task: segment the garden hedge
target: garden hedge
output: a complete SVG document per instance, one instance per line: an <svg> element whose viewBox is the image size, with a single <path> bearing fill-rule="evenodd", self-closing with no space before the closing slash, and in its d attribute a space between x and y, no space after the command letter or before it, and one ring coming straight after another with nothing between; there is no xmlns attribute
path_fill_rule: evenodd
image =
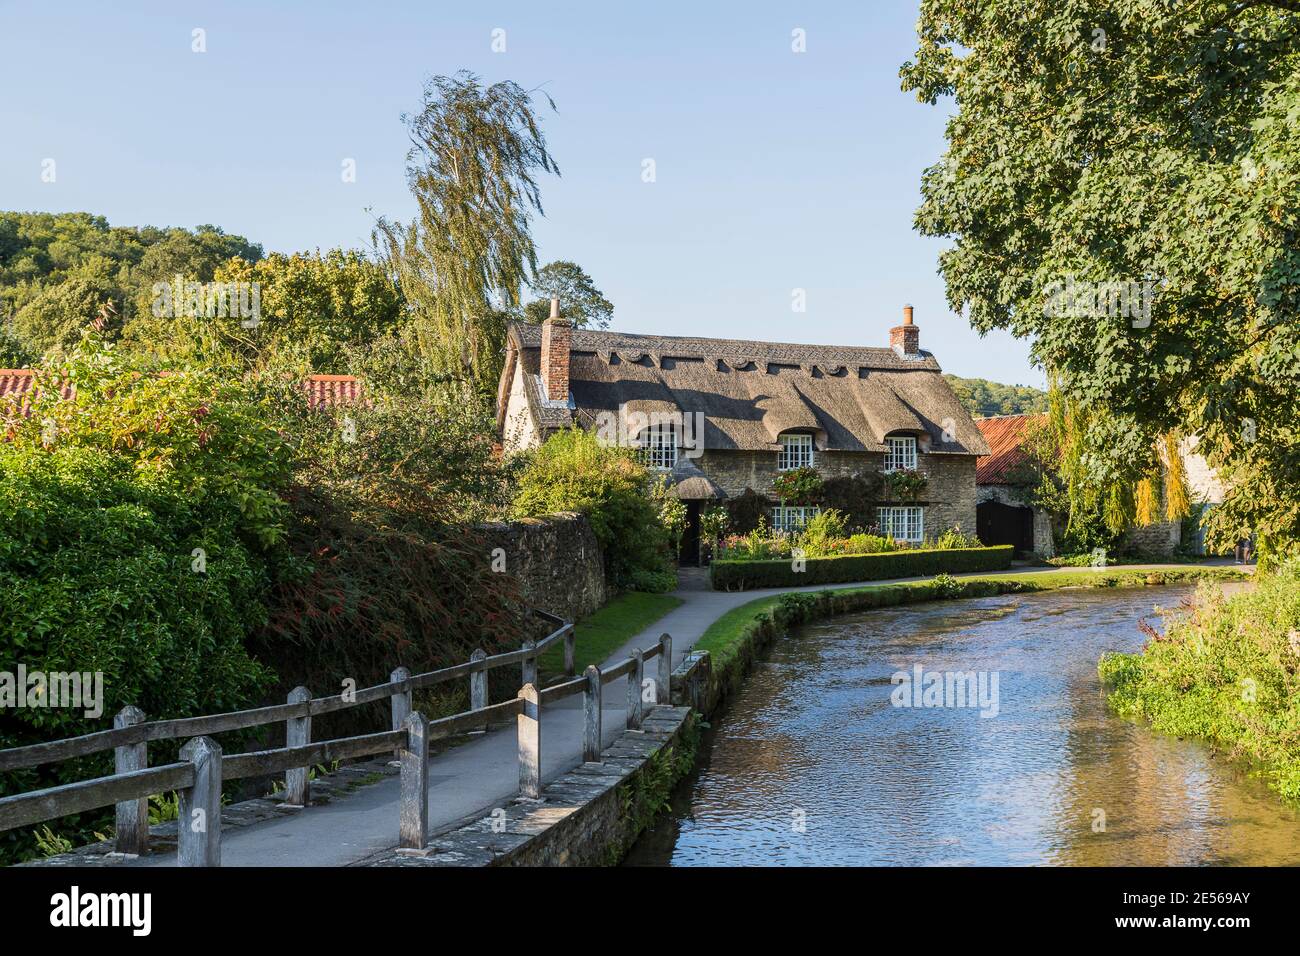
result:
<svg viewBox="0 0 1300 956"><path fill-rule="evenodd" d="M791 559L767 560L714 560L709 568L713 589L731 591L775 587L787 587L911 577L950 573L1004 570L1010 567L1014 549L1010 544L992 547L961 549L923 549L805 559L803 571L795 571Z"/></svg>

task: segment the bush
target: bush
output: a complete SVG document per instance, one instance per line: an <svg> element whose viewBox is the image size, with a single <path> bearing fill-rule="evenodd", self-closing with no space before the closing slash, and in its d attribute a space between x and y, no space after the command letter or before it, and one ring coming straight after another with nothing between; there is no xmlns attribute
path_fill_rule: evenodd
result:
<svg viewBox="0 0 1300 956"><path fill-rule="evenodd" d="M839 552L839 547L846 532L845 516L833 509L824 509L811 518L796 537L796 546L803 549L806 557L812 558L825 557Z"/></svg>
<svg viewBox="0 0 1300 956"><path fill-rule="evenodd" d="M932 575L942 572L967 572L1000 570L1009 568L1014 549L1010 546L945 550L906 550L877 554L853 555L806 559L803 571L796 572L790 560L715 560L710 567L712 585L715 590L741 590L770 587L790 587Z"/></svg>
<svg viewBox="0 0 1300 956"><path fill-rule="evenodd" d="M959 526L947 529L940 533L934 541L933 545L934 549L947 549L976 548L981 547L982 543L977 536L964 534Z"/></svg>
<svg viewBox="0 0 1300 956"><path fill-rule="evenodd" d="M804 466L779 473L773 482L773 492L776 497L787 505L814 505L820 502L823 483L820 473L814 467Z"/></svg>
<svg viewBox="0 0 1300 956"><path fill-rule="evenodd" d="M417 673L465 662L476 647L492 654L517 648L523 637L523 607L515 579L492 568L491 550L471 522L498 516L506 501L508 471L491 454L491 420L471 390L455 382L438 380L399 340L385 339L358 367L363 373L365 403L311 410L304 403L297 375L269 368L255 379L260 397L292 448L294 472L285 497L292 512L287 544L290 556L268 598L269 621L253 635L251 645L261 658L274 662L279 677L278 696L299 683L322 695L350 678L363 686L383 681L399 665ZM361 708L323 717L320 731L336 736L375 729L378 709ZM464 689L448 687L420 702L426 713L441 713L463 702Z"/></svg>
<svg viewBox="0 0 1300 956"><path fill-rule="evenodd" d="M731 535L724 539L718 556L723 559L740 560L766 560L776 558L788 558L792 551L792 538L788 535L768 533L764 522L760 521L757 527L745 535Z"/></svg>
<svg viewBox="0 0 1300 956"><path fill-rule="evenodd" d="M631 591L651 593L669 593L677 588L677 575L671 570L657 570L637 569L632 572L629 578L628 587Z"/></svg>
<svg viewBox="0 0 1300 956"><path fill-rule="evenodd" d="M879 553L898 550L897 544L890 538L868 533L856 533L847 538L842 547L841 553L851 555Z"/></svg>
<svg viewBox="0 0 1300 956"><path fill-rule="evenodd" d="M1109 702L1120 715L1148 720L1153 728L1170 735L1206 740L1260 766L1270 785L1290 802L1300 802L1300 587L1300 569L1294 566L1270 575L1258 574L1256 587L1225 599L1218 587L1203 588L1190 612L1169 621L1164 636L1148 628L1150 640L1140 654L1107 654L1099 662L1100 677L1110 686Z"/></svg>
<svg viewBox="0 0 1300 956"><path fill-rule="evenodd" d="M667 535L659 520L658 510L649 497L649 474L630 449L602 445L594 434L576 427L553 434L541 447L527 454L519 473L513 509L514 517L538 517L559 512L580 512L586 514L605 553L607 574L617 587L631 588L633 575L638 571L662 572L670 569Z"/></svg>
<svg viewBox="0 0 1300 956"><path fill-rule="evenodd" d="M764 525L774 502L750 488L746 488L740 496L728 499L723 503L728 513L730 530L739 535L746 535Z"/></svg>
<svg viewBox="0 0 1300 956"><path fill-rule="evenodd" d="M121 707L132 703L157 720L252 706L274 676L249 654L244 640L264 620L273 567L290 519L279 493L288 477L288 451L278 434L259 420L243 390L207 373L181 370L165 376L119 360L111 351L89 340L65 367L39 369L40 394L28 419L7 408L8 441L0 441L0 583L0 660L42 671L103 672L104 713L89 719L80 708L0 710L0 748L104 730ZM0 792L17 792L109 772L112 753L0 776ZM35 849L28 832L4 834L0 858L18 858ZM151 759L162 762L177 745L159 745ZM81 818L79 834L109 811ZM75 385L75 396L60 398L64 384Z"/></svg>

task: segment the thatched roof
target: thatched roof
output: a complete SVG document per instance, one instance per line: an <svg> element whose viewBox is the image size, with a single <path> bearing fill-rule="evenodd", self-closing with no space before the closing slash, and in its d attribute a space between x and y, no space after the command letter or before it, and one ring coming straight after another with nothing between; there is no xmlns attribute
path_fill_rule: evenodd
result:
<svg viewBox="0 0 1300 956"><path fill-rule="evenodd" d="M678 460L670 476L670 480L673 484L673 493L681 500L697 500L722 499L727 497L725 491L712 480L705 475L691 459L682 455Z"/></svg>
<svg viewBox="0 0 1300 956"><path fill-rule="evenodd" d="M885 435L895 432L929 437L930 453L980 455L989 453L983 437L942 376L938 363L928 351L908 359L887 348L805 345L717 339L652 336L574 329L571 340L569 404L545 401L540 382L541 327L517 322L510 326L502 395L507 393L513 375L522 374L531 413L540 430L577 424L596 427L599 413L617 413L620 406L646 409L669 408L703 415L705 449L776 450L778 434L789 429L813 431L818 449L881 452Z"/></svg>

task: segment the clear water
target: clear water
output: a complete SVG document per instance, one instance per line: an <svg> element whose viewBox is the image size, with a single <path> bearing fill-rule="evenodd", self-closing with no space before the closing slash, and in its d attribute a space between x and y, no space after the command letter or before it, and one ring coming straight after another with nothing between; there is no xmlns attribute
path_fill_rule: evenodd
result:
<svg viewBox="0 0 1300 956"><path fill-rule="evenodd" d="M628 865L1275 865L1300 863L1300 817L1258 782L1199 743L1170 739L1107 712L1096 661L1107 650L1137 651L1145 640L1136 626L1141 617L1160 627L1153 601L1173 610L1194 592L1184 587L1125 590L1074 590L885 609L808 626L778 642L718 718L706 739L700 767L677 791L672 813L633 847ZM984 719L976 708L907 708L891 706L892 675L918 664L928 671L998 671L998 716Z"/></svg>

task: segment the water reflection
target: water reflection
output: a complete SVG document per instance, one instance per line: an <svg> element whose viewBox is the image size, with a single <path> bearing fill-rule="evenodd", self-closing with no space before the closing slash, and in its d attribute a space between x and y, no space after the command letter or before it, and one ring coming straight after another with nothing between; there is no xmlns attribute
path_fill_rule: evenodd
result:
<svg viewBox="0 0 1300 956"><path fill-rule="evenodd" d="M676 795L673 814L639 842L627 860L632 865L888 865L1055 864L1078 865L1295 864L1300 862L1300 815L1202 745L1163 738L1108 714L1096 673L1096 660L1106 650L1136 650L1144 642L1135 622L1153 613L1153 601L1175 608L1191 589L1082 590L884 609L807 627L775 647L716 723L702 767ZM984 720L976 709L893 707L890 676L920 663L927 671L998 671L1001 713Z"/></svg>

